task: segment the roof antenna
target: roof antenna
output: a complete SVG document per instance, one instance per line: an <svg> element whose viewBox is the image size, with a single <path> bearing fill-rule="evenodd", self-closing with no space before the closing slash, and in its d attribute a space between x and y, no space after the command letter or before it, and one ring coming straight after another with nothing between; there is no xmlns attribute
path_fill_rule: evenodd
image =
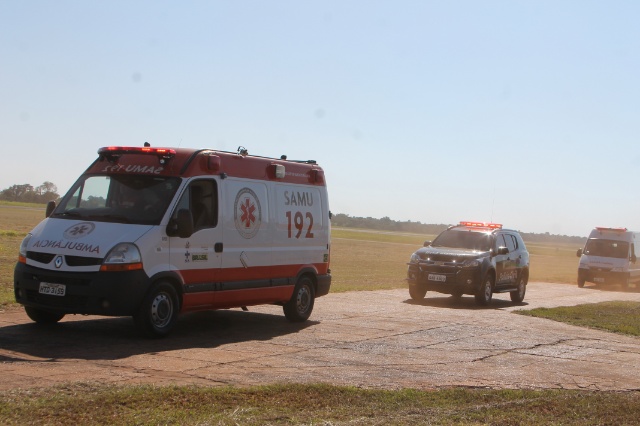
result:
<svg viewBox="0 0 640 426"><path fill-rule="evenodd" d="M237 149L237 153L243 157L248 155L248 151L245 147L241 146L240 145Z"/></svg>
<svg viewBox="0 0 640 426"><path fill-rule="evenodd" d="M151 146L149 142L144 142L144 147L150 147Z"/></svg>

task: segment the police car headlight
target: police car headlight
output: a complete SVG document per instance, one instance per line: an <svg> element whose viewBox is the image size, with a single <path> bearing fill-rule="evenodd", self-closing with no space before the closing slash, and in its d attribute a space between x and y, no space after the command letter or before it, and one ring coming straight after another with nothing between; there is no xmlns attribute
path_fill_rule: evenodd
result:
<svg viewBox="0 0 640 426"><path fill-rule="evenodd" d="M142 269L142 262L139 249L133 244L129 243L120 243L111 249L105 258L101 267L101 271L124 271Z"/></svg>
<svg viewBox="0 0 640 426"><path fill-rule="evenodd" d="M467 260L462 263L462 267L467 268L479 267L480 263L478 260L474 259L472 260Z"/></svg>
<svg viewBox="0 0 640 426"><path fill-rule="evenodd" d="M19 261L23 263L26 263L26 257L27 247L29 242L32 237L32 233L28 233L24 238L21 243L19 250Z"/></svg>
<svg viewBox="0 0 640 426"><path fill-rule="evenodd" d="M418 263L420 261L420 257L417 253L413 253L410 258L409 264L410 263Z"/></svg>

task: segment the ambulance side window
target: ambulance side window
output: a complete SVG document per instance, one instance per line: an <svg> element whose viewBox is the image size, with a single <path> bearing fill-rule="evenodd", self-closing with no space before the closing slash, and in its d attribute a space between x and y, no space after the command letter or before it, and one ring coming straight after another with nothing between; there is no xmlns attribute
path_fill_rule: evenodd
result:
<svg viewBox="0 0 640 426"><path fill-rule="evenodd" d="M172 217L176 219L178 210L183 209L188 209L192 214L194 225L194 230L197 231L201 229L217 227L218 212L217 195L217 186L215 181L211 180L197 180L192 182L182 196Z"/></svg>

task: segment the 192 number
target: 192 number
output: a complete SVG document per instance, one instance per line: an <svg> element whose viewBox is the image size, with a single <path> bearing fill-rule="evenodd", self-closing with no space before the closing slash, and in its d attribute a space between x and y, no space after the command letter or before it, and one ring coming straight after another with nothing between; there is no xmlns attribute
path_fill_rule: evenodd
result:
<svg viewBox="0 0 640 426"><path fill-rule="evenodd" d="M292 212L287 210L286 215L288 223L288 238L300 238L304 230L305 226L305 218L308 219L308 226L306 229L305 238L313 238L314 236L312 231L313 223L313 215L308 211L303 218L303 212L295 212L292 219ZM294 237L292 227L295 228L296 233Z"/></svg>

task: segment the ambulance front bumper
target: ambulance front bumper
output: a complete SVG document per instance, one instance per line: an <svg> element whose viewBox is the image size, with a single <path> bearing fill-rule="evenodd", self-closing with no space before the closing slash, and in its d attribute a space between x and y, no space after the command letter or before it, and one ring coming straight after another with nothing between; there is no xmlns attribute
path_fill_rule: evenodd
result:
<svg viewBox="0 0 640 426"><path fill-rule="evenodd" d="M45 270L17 262L14 272L14 293L17 302L23 305L66 314L87 314L113 316L129 316L136 313L147 291L149 278L143 270L120 272L75 273ZM55 287L57 293L64 293L64 295L44 294L42 290L45 286L49 288Z"/></svg>
<svg viewBox="0 0 640 426"><path fill-rule="evenodd" d="M626 285L629 279L629 272L614 272L596 268L592 269L578 268L578 274L579 280L596 284L619 284Z"/></svg>

